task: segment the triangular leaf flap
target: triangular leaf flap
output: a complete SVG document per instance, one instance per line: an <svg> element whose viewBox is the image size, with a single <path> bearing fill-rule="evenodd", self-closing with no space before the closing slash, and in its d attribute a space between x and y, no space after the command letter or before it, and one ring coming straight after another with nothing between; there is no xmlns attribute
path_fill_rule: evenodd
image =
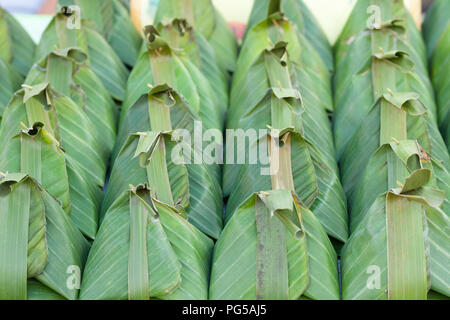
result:
<svg viewBox="0 0 450 320"><path fill-rule="evenodd" d="M239 207L228 222L216 245L213 259L210 289L210 299L256 299L257 266L256 260L257 248L257 231L255 211L255 201L259 194L253 194L245 201ZM292 231L285 228L287 242L289 286L289 299L299 299L306 287L306 296L316 299L339 299L336 254L323 228L311 212L302 206L295 204L301 217L306 236L307 252L300 244L299 240ZM291 207L293 199L291 194L290 206L284 205L280 208ZM275 191L267 191L260 194L270 194ZM308 271L310 276L308 280Z"/></svg>
<svg viewBox="0 0 450 320"><path fill-rule="evenodd" d="M181 280L180 273L181 267L165 233L162 228L158 213L155 208L150 197L150 190L140 187L132 189L130 193L129 205L130 209L130 242L128 262L128 297L130 300L137 299L142 300L149 299L151 291L155 295L163 295L173 290L168 281L169 286L159 292L154 289L150 290L150 287L154 280L163 277L167 273L175 275ZM163 274L161 269L165 269Z"/></svg>
<svg viewBox="0 0 450 320"><path fill-rule="evenodd" d="M55 198L54 198L44 190L41 189L41 194L46 208L47 230L47 241L49 250L48 263L42 274L36 277L41 282L67 299L74 300L78 298L79 285L81 280L81 275L90 247L89 243L78 229L64 212Z"/></svg>

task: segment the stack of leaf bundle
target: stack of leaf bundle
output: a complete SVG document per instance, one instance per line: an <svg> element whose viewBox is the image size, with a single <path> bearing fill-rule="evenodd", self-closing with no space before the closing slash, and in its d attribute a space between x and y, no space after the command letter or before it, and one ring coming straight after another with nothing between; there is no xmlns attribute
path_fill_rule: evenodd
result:
<svg viewBox="0 0 450 320"><path fill-rule="evenodd" d="M324 226L329 235L342 242L347 240L347 221L346 202L339 180L332 135L327 112L333 109L330 82L330 75L325 64L309 42L279 10L276 5L268 10L268 17L248 31L246 40L243 44L233 79L227 129L266 129L271 122L270 97L274 89L286 84L278 82L281 75L274 79L270 78L269 65L264 59L265 49L287 50L292 66L290 70L292 74L287 79L294 89L284 90L278 95L282 97L299 92L299 109L294 111L300 115L294 119L298 122L290 124L308 143L307 157L300 153L294 153L292 162L296 166L296 191L300 198L314 213ZM230 218L237 206L253 192L270 189L270 178L258 175L260 165L243 166L238 164L227 164L224 169L224 195L230 197L227 204L226 221ZM302 165L308 165L309 171L300 171ZM227 147L233 146L233 141L227 141ZM280 5L285 2L271 1ZM297 173L307 174L304 178Z"/></svg>
<svg viewBox="0 0 450 320"><path fill-rule="evenodd" d="M334 69L334 65L332 49L326 36L316 19L303 0L291 0L287 1L282 1L281 11L285 14L287 19L297 28L297 32L301 32L322 58L330 72ZM251 30L259 22L265 18L271 0L260 0L254 2L250 17L247 26L247 31Z"/></svg>
<svg viewBox="0 0 450 320"><path fill-rule="evenodd" d="M77 12L69 7L62 7L60 13L56 14L45 30L36 50L35 61L40 62L54 50L60 50L77 47L87 54L88 58L86 62L90 69L99 77L110 94L117 101L121 102L125 99L126 86L129 72L116 53L110 45L101 34L97 31L97 27L93 21L82 19L78 21ZM80 22L79 26L77 22Z"/></svg>
<svg viewBox="0 0 450 320"><path fill-rule="evenodd" d="M176 19L183 18L209 43L215 55L218 66L225 77L230 78L230 73L234 71L237 55L237 44L235 36L225 20L218 10L213 5L212 0L160 0L157 9L154 22L155 24L162 23L166 24Z"/></svg>
<svg viewBox="0 0 450 320"><path fill-rule="evenodd" d="M14 92L19 90L24 78L33 64L34 58L35 44L28 34L14 17L4 10L0 8L0 92L0 122L3 113Z"/></svg>
<svg viewBox="0 0 450 320"><path fill-rule="evenodd" d="M51 299L77 299L79 290L80 275L89 250L89 244L64 211L59 202L40 185L37 180L26 174L20 173L0 173L0 300ZM32 171L39 166L32 144L28 141L28 156L23 159L23 166ZM45 131L37 131L36 136L41 138L45 136Z"/></svg>
<svg viewBox="0 0 450 320"><path fill-rule="evenodd" d="M4 113L4 120L0 128L0 172L23 172L35 179L53 196L58 199L63 208L83 233L91 239L95 238L98 227L98 215L103 197L102 189L105 183L107 167L115 141L117 107L101 81L89 67L86 53L69 45L77 30L68 30L60 35L68 46L64 49L54 50L32 68L25 81L24 88L16 93ZM54 23L64 23L65 16L58 14ZM25 160L29 158L33 159L33 165L26 166Z"/></svg>
<svg viewBox="0 0 450 320"><path fill-rule="evenodd" d="M326 110L332 106L328 68L306 38L293 27L280 11L280 1L271 1L266 19L257 24L248 32L239 57L235 74L233 79L228 129L238 129L235 136L244 135L251 139L245 165L226 165L226 187L230 192L226 214L227 224L216 244L213 259L210 289L210 299L339 299L339 291L337 257L327 233L345 243L347 236L347 227L345 199L338 177L331 132ZM259 149L260 159L252 165L250 154ZM227 156L236 142L227 138ZM268 164L264 164L261 155L261 150L270 156Z"/></svg>
<svg viewBox="0 0 450 320"><path fill-rule="evenodd" d="M60 6L79 6L82 19L90 20L94 22L97 31L102 34L123 62L129 66L134 66L139 54L140 49L142 45L142 38L139 32L133 24L129 14L128 10L120 0L59 0Z"/></svg>
<svg viewBox="0 0 450 320"><path fill-rule="evenodd" d="M172 198L188 210L188 220L209 236L217 238L222 230L222 194L220 184L220 168L218 164L205 164L199 157L203 156L202 151L194 144L198 134L202 140L203 131L194 131L195 124L208 123L201 115L199 108L211 107L211 100L200 91L207 92L205 85L209 84L199 71L189 73L164 40L153 34L153 27L150 31L149 37L154 37L154 41L149 41L149 48L147 58L147 71L158 77L155 85L143 92L124 118L116 146L120 146L120 151L115 159L102 208L101 219L105 217L106 211L111 207L118 196L128 189L130 184L135 186L146 183L153 184L149 181L148 162L140 163L136 157L138 148L143 148L139 143L142 132L164 132L162 136L155 136L155 141L149 140L147 144L148 152L158 145L160 139L174 140L166 144L166 157L169 173L168 179L172 188L178 188L177 196ZM217 149L222 149L222 140L210 143ZM188 145L180 150L180 138ZM217 111L210 108L207 113L214 115ZM137 86L130 85L129 89L134 90ZM190 94L189 100L182 92ZM187 164L180 167L180 162ZM190 101L197 102L194 106ZM196 76L194 81L190 76ZM130 77L131 82L136 80ZM140 63L135 66L140 68ZM138 70L143 73L143 68ZM201 83L201 87L196 86Z"/></svg>
<svg viewBox="0 0 450 320"><path fill-rule="evenodd" d="M337 44L335 89L336 97L335 137L344 187L348 197L351 235L342 252L341 268L343 299L426 299L429 288L449 297L448 250L449 207L448 196L450 179L448 174L449 158L447 150L436 124L436 110L425 62L425 49L418 31L402 0L358 0ZM373 17L365 13L372 12Z"/></svg>
<svg viewBox="0 0 450 320"><path fill-rule="evenodd" d="M211 82L223 79L210 46L185 20L175 19L170 22L144 28L146 43L130 76L127 91L127 97L123 107L114 163L102 208L102 224L89 256L83 277L81 299L207 299L213 241L209 237L217 239L222 229L222 210L221 173L218 164L209 164L197 158L203 154L194 141L207 129L216 129L217 137L211 144L215 150L222 150L221 134L226 103L220 99L220 95L226 95L225 80L215 84L219 88L214 92ZM194 131L195 123L201 123L200 131Z"/></svg>
<svg viewBox="0 0 450 320"><path fill-rule="evenodd" d="M423 32L427 46L428 57L430 61L431 75L436 94L438 109L438 116L441 132L447 144L448 150L450 150L450 76L450 60L449 56L450 48L450 1L442 0L436 0L428 11L423 28Z"/></svg>

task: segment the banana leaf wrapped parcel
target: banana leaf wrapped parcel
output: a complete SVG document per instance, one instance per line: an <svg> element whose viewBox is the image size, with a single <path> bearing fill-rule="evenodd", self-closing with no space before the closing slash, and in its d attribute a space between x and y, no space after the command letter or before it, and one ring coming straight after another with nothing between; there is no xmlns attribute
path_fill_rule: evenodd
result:
<svg viewBox="0 0 450 320"><path fill-rule="evenodd" d="M225 165L224 186L229 194L225 218L225 227L214 248L210 288L210 299L339 299L339 288L337 256L328 234L344 243L347 239L347 226L344 194L339 182L327 112L327 104L332 107L328 68L309 43L280 12L280 8L276 6L268 11L267 18L256 25L247 34L237 64L236 72L233 77L231 100L227 128L237 130L250 139L248 151L243 162ZM234 137L227 137L227 149L231 145L237 155L238 146L234 145ZM251 130L258 131L252 137ZM257 153L260 159L252 158Z"/></svg>
<svg viewBox="0 0 450 320"><path fill-rule="evenodd" d="M26 174L18 173L0 173L0 300L53 299L69 299L74 300L78 298L79 286L81 279L81 274L90 246L88 242L71 221L59 202L46 191L37 181ZM31 167L35 159L29 157L25 160Z"/></svg>
<svg viewBox="0 0 450 320"><path fill-rule="evenodd" d="M80 298L89 300L104 299L124 299L137 300L160 299L171 300L187 299L191 300L196 299L202 300L207 299L211 249L213 245L212 240L188 223L177 207L155 200L147 186L143 185L129 190L121 195L109 209L101 226L97 237L91 249L83 276Z"/></svg>

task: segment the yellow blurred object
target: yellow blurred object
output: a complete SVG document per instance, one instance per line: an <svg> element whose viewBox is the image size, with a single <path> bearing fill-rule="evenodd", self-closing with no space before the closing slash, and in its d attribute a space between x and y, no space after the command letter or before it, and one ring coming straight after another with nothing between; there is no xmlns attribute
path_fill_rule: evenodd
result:
<svg viewBox="0 0 450 320"><path fill-rule="evenodd" d="M357 0L303 0L308 6L314 14L327 35L330 43L334 43L339 35ZM247 23L254 0L213 0L214 4L229 22L240 23ZM158 2L158 0L130 0L130 4L131 16L133 21L139 30L144 26L152 23ZM421 28L422 18L421 5L422 7L422 0L404 0L406 5L410 10L413 17L418 27Z"/></svg>
<svg viewBox="0 0 450 320"><path fill-rule="evenodd" d="M405 2L409 9L419 29L421 29L423 21L422 8L422 0L405 0Z"/></svg>
<svg viewBox="0 0 450 320"><path fill-rule="evenodd" d="M142 30L143 25L142 24L142 17L141 13L144 12L141 7L144 3L144 1L142 1L130 0L130 15L132 20L134 24L138 30Z"/></svg>

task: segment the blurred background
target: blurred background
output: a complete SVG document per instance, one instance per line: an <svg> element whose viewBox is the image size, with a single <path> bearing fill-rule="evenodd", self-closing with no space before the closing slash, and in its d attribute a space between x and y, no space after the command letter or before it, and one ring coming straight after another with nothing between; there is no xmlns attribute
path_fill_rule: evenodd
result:
<svg viewBox="0 0 450 320"><path fill-rule="evenodd" d="M38 41L43 31L50 20L50 15L55 12L58 0L0 0L0 6L12 13L13 13L31 35L34 40ZM316 17L329 38L330 43L334 43L344 25L347 18L357 0L304 0ZM212 0L228 21L239 38L243 33L254 0ZM131 8L139 8L135 16L141 26L152 22L152 16L159 0L129 0L131 3ZM434 0L405 0L406 4L410 9L418 25L420 25L422 20L422 15Z"/></svg>
<svg viewBox="0 0 450 320"><path fill-rule="evenodd" d="M0 6L12 13L23 14L50 14L54 13L57 4L57 0L0 0Z"/></svg>

